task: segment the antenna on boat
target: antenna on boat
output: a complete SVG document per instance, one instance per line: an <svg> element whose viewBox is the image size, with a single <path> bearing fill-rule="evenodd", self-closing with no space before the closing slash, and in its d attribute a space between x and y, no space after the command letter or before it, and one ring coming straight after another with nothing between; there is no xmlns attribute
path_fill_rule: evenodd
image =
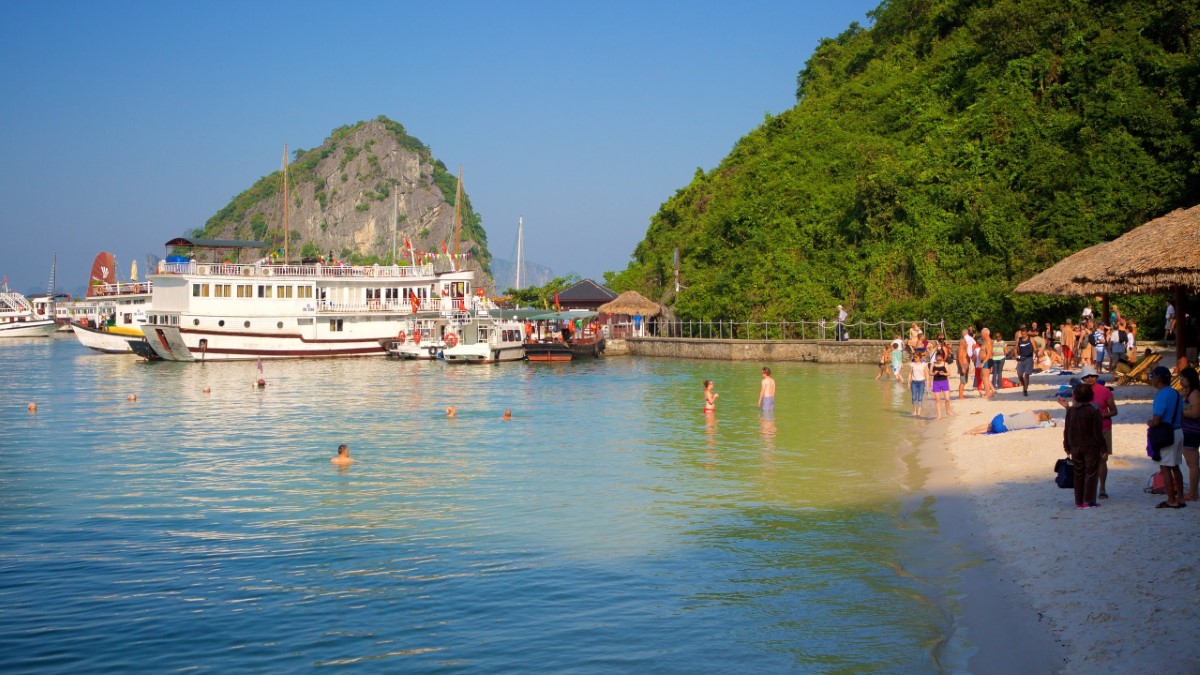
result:
<svg viewBox="0 0 1200 675"><path fill-rule="evenodd" d="M520 291L522 287L522 270L524 262L523 241L523 215L519 217L517 244L516 266L515 289Z"/></svg>
<svg viewBox="0 0 1200 675"><path fill-rule="evenodd" d="M284 265L289 264L289 244L290 236L288 218L288 150L286 142L283 148L283 165L282 169L283 177L283 221L285 238L284 245Z"/></svg>

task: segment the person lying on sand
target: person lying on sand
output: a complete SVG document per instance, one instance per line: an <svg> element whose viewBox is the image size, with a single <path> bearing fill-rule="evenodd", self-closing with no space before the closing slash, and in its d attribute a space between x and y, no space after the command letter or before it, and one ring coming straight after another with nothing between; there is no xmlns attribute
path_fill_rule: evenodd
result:
<svg viewBox="0 0 1200 675"><path fill-rule="evenodd" d="M1043 427L1056 426L1048 411L1041 411L1030 410L1006 415L998 414L987 424L971 429L967 433L976 435L983 434L1003 433L1009 431Z"/></svg>

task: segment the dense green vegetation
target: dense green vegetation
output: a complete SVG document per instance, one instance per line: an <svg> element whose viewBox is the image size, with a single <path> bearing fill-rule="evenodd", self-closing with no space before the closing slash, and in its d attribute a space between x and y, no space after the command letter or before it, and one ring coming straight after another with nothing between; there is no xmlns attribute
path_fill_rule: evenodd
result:
<svg viewBox="0 0 1200 675"><path fill-rule="evenodd" d="M943 317L956 327L976 318L1008 329L1016 321L1073 314L1085 300L1013 296L1013 286L1073 251L1112 238L1168 210L1200 202L1200 10L1194 0L1117 1L1049 0L888 0L871 14L871 28L854 25L834 39L823 41L798 76L797 106L764 122L741 140L714 170L702 172L661 206L626 270L606 276L615 290L634 289L667 302L681 319L768 320L829 317L840 302L858 318ZM1160 315L1156 301L1116 299L1124 307ZM682 292L676 297L672 290L674 247L680 248Z"/></svg>

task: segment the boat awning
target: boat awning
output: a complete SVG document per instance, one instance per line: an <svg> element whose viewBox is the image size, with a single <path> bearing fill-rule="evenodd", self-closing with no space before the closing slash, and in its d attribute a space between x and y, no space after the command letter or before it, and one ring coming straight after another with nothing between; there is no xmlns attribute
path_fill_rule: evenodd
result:
<svg viewBox="0 0 1200 675"><path fill-rule="evenodd" d="M598 312L594 310L568 310L562 311L536 314L527 318L534 321L558 321L582 319L586 319L598 316Z"/></svg>
<svg viewBox="0 0 1200 675"><path fill-rule="evenodd" d="M273 248L271 243L262 241L228 240L205 239L186 237L177 237L165 243L165 247L218 248L222 249L241 248Z"/></svg>

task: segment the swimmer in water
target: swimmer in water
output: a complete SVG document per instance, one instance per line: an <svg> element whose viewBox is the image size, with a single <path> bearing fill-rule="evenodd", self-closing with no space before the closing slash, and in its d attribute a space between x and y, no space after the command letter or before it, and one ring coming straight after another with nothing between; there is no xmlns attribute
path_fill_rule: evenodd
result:
<svg viewBox="0 0 1200 675"><path fill-rule="evenodd" d="M455 406L449 406L446 410L446 416L452 418L456 416L456 410Z"/></svg>
<svg viewBox="0 0 1200 675"><path fill-rule="evenodd" d="M512 414L510 409L506 409L503 414L502 419L507 421L512 419Z"/></svg>
<svg viewBox="0 0 1200 675"><path fill-rule="evenodd" d="M348 445L342 444L337 447L338 454L330 460L331 463L339 466L348 466L356 460L350 457Z"/></svg>
<svg viewBox="0 0 1200 675"><path fill-rule="evenodd" d="M28 412L32 414L36 414L37 410L37 402L29 402L27 408Z"/></svg>
<svg viewBox="0 0 1200 675"><path fill-rule="evenodd" d="M130 393L127 397L127 401L133 402L137 400L137 398L136 394Z"/></svg>

